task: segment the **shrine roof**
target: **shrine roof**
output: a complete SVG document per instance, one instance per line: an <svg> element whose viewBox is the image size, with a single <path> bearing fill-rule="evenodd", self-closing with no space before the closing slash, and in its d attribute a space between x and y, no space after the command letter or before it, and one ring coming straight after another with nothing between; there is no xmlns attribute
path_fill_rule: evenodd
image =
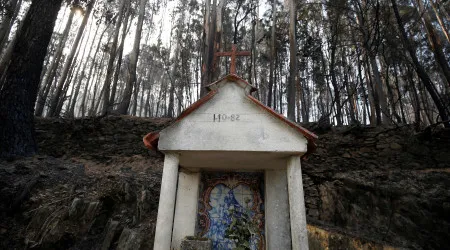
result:
<svg viewBox="0 0 450 250"><path fill-rule="evenodd" d="M248 88L248 93L251 93L257 90L257 88L250 84L246 81L238 76L234 74L230 74L206 86L206 89L210 91L217 89L219 84L223 83L232 82L238 83L240 86L247 90Z"/></svg>
<svg viewBox="0 0 450 250"><path fill-rule="evenodd" d="M205 87L209 90L209 93L190 106L186 109L175 119L174 124L180 121L212 99L218 92L219 85L223 83L232 82L236 83L240 86L245 89L246 93L246 97L253 103L265 110L274 117L278 119L282 122L286 124L300 133L307 139L308 143L307 147L307 151L304 156L311 153L315 150L316 146L315 142L318 136L294 122L291 121L282 115L278 113L255 98L250 94L258 89L251 85L249 83L238 76L233 74L229 74L221 79ZM143 139L143 141L146 147L151 150L158 151L159 131L154 131L146 135Z"/></svg>

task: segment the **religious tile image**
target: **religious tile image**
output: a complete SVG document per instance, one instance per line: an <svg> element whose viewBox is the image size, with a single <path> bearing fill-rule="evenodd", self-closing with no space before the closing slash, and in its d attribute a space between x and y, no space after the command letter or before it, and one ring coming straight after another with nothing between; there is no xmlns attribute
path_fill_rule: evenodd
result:
<svg viewBox="0 0 450 250"><path fill-rule="evenodd" d="M197 225L197 232L198 236L211 239L213 243L213 249L221 250L236 249L246 249L257 250L264 249L264 204L263 199L264 190L263 173L202 173L202 186L199 201L199 213Z"/></svg>

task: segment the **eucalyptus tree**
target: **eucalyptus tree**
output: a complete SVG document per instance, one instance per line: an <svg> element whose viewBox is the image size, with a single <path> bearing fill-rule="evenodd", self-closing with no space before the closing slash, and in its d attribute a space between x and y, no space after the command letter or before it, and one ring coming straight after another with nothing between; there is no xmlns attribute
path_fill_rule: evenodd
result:
<svg viewBox="0 0 450 250"><path fill-rule="evenodd" d="M296 89L296 82L298 81L297 56L297 52L298 48L297 47L296 34L297 12L297 2L294 0L289 0L289 30L290 52L290 70L289 81L287 91L288 101L287 99L288 104L288 108L287 115L290 120L295 121L295 114L296 114L295 110L296 104L295 106L296 97L295 99Z"/></svg>
<svg viewBox="0 0 450 250"><path fill-rule="evenodd" d="M438 66L442 73L445 77L447 86L450 86L450 68L448 60L445 54L443 49L443 45L440 36L436 32L431 20L431 18L428 11L423 4L422 0L416 0L417 8L422 21L424 25L424 28L427 34L428 40L429 45L434 55L435 60ZM445 33L445 29L444 30L444 34L449 35Z"/></svg>
<svg viewBox="0 0 450 250"><path fill-rule="evenodd" d="M138 57L139 59L140 45L143 25L145 12L146 0L139 0L139 11L133 46L132 53L131 51L128 67L128 78L127 80L122 102L118 106L117 112L121 114L126 114L130 104L132 89L134 85L136 90L137 79L136 72ZM137 93L137 90L134 91Z"/></svg>
<svg viewBox="0 0 450 250"><path fill-rule="evenodd" d="M102 115L106 114L111 107L110 99L111 83L112 78L114 70L114 62L116 57L118 40L120 29L126 8L130 0L120 0L119 5L119 10L117 15L117 19L116 21L110 48L109 49L109 57L107 66L106 71L106 76L104 82L102 93L103 106L101 112Z"/></svg>
<svg viewBox="0 0 450 250"><path fill-rule="evenodd" d="M403 22L398 9L397 0L391 0L392 7L394 12L398 28L399 29L402 41L404 47L408 52L418 76L425 87L429 93L439 113L441 119L446 127L450 127L449 116L448 108L446 108L439 95L435 87L428 74L423 67L419 61L417 56L416 51L410 41L405 30Z"/></svg>
<svg viewBox="0 0 450 250"><path fill-rule="evenodd" d="M58 108L58 104L63 93L63 88L68 76L69 71L72 67L74 57L78 50L78 46L84 33L85 28L87 24L93 8L95 4L95 0L92 0L87 3L85 12L83 18L82 22L78 30L78 32L72 45L70 52L67 57L64 65L53 96L51 100L49 110L47 116L54 117L59 115Z"/></svg>

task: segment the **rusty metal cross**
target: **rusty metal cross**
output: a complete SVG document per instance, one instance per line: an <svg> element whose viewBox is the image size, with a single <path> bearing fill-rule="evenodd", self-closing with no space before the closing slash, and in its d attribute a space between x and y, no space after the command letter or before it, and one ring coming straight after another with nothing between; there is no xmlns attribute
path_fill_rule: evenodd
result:
<svg viewBox="0 0 450 250"><path fill-rule="evenodd" d="M214 54L215 58L217 57L230 56L231 58L230 70L230 74L236 74L236 57L239 56L251 56L251 52L249 51L237 51L237 47L236 44L233 44L232 47L232 51L230 52L217 52Z"/></svg>

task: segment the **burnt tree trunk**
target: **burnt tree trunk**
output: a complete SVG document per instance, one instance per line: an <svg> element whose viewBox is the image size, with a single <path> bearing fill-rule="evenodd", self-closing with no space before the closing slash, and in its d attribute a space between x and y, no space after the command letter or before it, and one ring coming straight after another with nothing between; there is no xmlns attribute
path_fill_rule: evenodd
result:
<svg viewBox="0 0 450 250"><path fill-rule="evenodd" d="M52 61L48 64L46 72L45 72L41 82L41 89L38 95L38 99L37 99L35 115L38 116L42 116L47 98L50 91L53 80L57 72L57 69L60 63L62 56L63 50L66 44L66 40L67 40L72 23L74 16L75 12L72 8L69 16L64 30L53 57L54 57Z"/></svg>
<svg viewBox="0 0 450 250"><path fill-rule="evenodd" d="M62 0L33 0L26 17L16 45L14 49L10 65L7 70L2 84L4 87L0 93L0 121L0 156L31 155L37 151L34 129L34 104L36 100L41 72L57 16L59 10L61 6Z"/></svg>

